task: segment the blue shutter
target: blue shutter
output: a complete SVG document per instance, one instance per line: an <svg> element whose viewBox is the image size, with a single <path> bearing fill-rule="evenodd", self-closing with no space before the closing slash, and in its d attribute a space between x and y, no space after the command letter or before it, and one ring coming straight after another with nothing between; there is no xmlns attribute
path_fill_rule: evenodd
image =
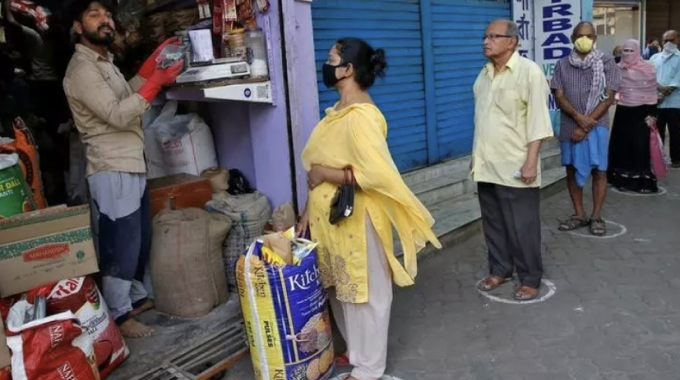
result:
<svg viewBox="0 0 680 380"><path fill-rule="evenodd" d="M385 115L388 122L388 144L396 164L403 171L427 165L427 146L422 42L419 0L315 0L312 5L312 12L316 59L318 72L320 107L323 115L325 109L332 106L338 99L337 91L326 89L322 80L320 68L327 58L328 52L337 40L344 37L356 37L364 39L374 47L385 49L388 65L387 74L385 80L378 80L370 93L377 105Z"/></svg>
<svg viewBox="0 0 680 380"><path fill-rule="evenodd" d="M510 2L501 2L473 0L422 0L431 1L433 26L433 47L434 53L437 123L437 135L439 156L442 160L466 155L471 152L474 128L474 106L473 85L483 66L488 62L483 55L483 45L482 38L489 22L500 18L511 19Z"/></svg>

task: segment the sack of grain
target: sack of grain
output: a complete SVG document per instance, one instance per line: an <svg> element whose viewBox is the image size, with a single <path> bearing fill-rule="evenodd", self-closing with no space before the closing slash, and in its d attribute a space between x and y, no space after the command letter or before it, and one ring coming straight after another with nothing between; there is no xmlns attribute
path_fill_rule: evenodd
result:
<svg viewBox="0 0 680 380"><path fill-rule="evenodd" d="M232 227L223 247L223 256L228 285L231 290L236 286L235 273L235 266L238 259L252 241L262 235L272 213L271 207L267 198L258 192L249 194L237 195L236 196L225 193L213 196L213 200L206 204L206 209L210 212L220 213L229 217L232 223Z"/></svg>
<svg viewBox="0 0 680 380"><path fill-rule="evenodd" d="M228 295L221 251L221 246L227 235L231 222L225 215L211 214L198 208L190 208L179 210L163 210L154 218L151 263L151 274L155 296L156 310L182 318L196 318L206 315L215 307L226 302Z"/></svg>

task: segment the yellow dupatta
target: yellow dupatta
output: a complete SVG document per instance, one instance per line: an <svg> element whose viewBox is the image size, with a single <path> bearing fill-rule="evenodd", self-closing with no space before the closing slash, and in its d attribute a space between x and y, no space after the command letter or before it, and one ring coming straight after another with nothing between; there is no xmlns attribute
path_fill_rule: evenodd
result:
<svg viewBox="0 0 680 380"><path fill-rule="evenodd" d="M425 247L428 241L438 248L442 248L432 229L434 220L428 211L405 184L390 154L386 140L387 130L386 120L377 107L371 104L355 104L339 111L329 108L326 112L326 117L321 121L312 134L302 155L303 165L308 172L314 164L339 169L352 166L358 185L371 207L377 207L387 218L399 235L404 255L404 267L410 279L395 279L398 285L412 284L417 274L417 253ZM392 250L392 242L382 242L392 267L396 261ZM316 241L333 241L333 237L315 236ZM359 217L355 212L354 218Z"/></svg>

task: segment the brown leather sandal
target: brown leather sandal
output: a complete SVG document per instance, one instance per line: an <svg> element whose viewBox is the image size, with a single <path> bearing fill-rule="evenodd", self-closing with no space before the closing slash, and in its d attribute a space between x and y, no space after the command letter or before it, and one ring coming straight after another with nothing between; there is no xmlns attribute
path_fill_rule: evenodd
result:
<svg viewBox="0 0 680 380"><path fill-rule="evenodd" d="M491 291L496 289L510 280L510 279L492 275L488 277L477 285L477 288L482 291L487 292Z"/></svg>
<svg viewBox="0 0 680 380"><path fill-rule="evenodd" d="M514 296L515 300L520 301L529 301L534 299L538 297L541 291L537 288L533 288L528 286L520 286L517 290Z"/></svg>

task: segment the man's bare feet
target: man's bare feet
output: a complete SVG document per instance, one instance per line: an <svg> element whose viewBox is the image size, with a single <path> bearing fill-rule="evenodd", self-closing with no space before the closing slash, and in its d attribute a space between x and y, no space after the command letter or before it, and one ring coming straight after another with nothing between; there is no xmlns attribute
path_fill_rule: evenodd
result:
<svg viewBox="0 0 680 380"><path fill-rule="evenodd" d="M146 302L139 307L129 312L130 317L135 317L145 312L154 308L155 304L153 300L147 300Z"/></svg>
<svg viewBox="0 0 680 380"><path fill-rule="evenodd" d="M143 338L148 337L154 334L155 330L154 329L139 322L134 319L130 318L119 326L119 329L123 337L132 339Z"/></svg>

